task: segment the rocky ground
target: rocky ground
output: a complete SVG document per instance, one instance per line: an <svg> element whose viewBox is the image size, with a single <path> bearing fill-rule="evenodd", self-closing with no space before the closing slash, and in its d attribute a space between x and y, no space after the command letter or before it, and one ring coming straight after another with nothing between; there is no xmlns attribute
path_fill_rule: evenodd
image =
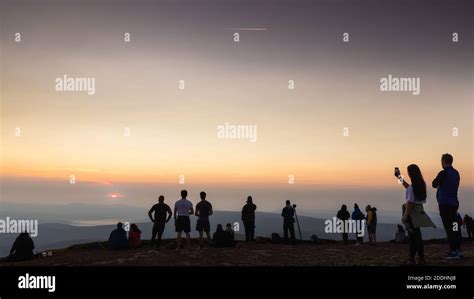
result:
<svg viewBox="0 0 474 299"><path fill-rule="evenodd" d="M53 256L39 257L30 261L1 265L32 266L398 266L407 259L408 244L399 244L384 242L372 247L366 244L359 246L352 244L345 245L339 242L322 240L320 244L314 244L307 242L296 245L282 244L273 244L267 239L261 239L254 243L247 243L239 242L235 248L218 248L206 247L200 250L195 239L191 249L176 251L173 240L165 240L160 251L151 250L147 241L141 249L115 251L105 248L106 243L95 243L75 245L65 249L51 250ZM427 265L442 266L452 265L467 266L474 266L474 243L464 242L463 247L465 258L459 261L446 261L440 258L447 250L447 245L445 241L426 241L425 248Z"/></svg>

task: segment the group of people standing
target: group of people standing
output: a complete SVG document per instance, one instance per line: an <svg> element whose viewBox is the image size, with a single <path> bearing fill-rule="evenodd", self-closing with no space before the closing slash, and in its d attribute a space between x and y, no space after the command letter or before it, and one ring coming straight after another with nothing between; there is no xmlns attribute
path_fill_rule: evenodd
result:
<svg viewBox="0 0 474 299"><path fill-rule="evenodd" d="M218 247L227 247L234 246L234 232L230 223L226 224L225 231L222 224L218 224L215 232L211 239L211 227L209 218L213 215L213 209L212 205L206 198L207 194L204 192L200 192L200 202L196 204L195 210L191 201L187 199L188 194L187 190L181 190L181 198L174 204L174 213L169 206L164 203L164 196L160 195L157 204L153 205L147 214L153 223L151 243L152 249L156 244L156 250L160 250L159 249L166 223L174 216L175 223L177 250L181 249L182 237L182 232L186 237L186 248L190 248L190 241L191 224L190 215L197 215L196 230L199 234L199 245L202 249L204 242L204 232L206 235L206 240L208 244ZM249 196L246 204L242 210L242 219L244 224L246 236L246 241L250 241L254 239L255 223L255 214L256 206L252 201L252 197Z"/></svg>
<svg viewBox="0 0 474 299"><path fill-rule="evenodd" d="M412 164L407 167L408 176L410 183L403 178L398 168L395 169L395 175L399 180L400 184L406 189L405 196L406 201L402 206L402 216L401 221L405 227L398 225L395 241L402 243L406 240L405 236L405 228L408 233L409 249L409 257L407 264L416 264L415 258L418 254L418 264L425 264L424 248L421 231L421 227L436 227L433 222L424 210L423 206L426 202L427 196L427 188L420 169L416 164ZM453 162L453 157L449 154L444 154L441 158L441 164L443 168L432 182L432 187L437 189L436 195L441 219L446 232L449 245L449 252L442 258L447 259L459 259L464 257L461 247L461 225L465 227L468 233L469 239L471 239L474 228L472 218L466 215L463 220L458 212L459 207L458 192L460 180L459 172L452 166ZM357 204L354 204L354 210L350 215L346 205L342 205L341 209L337 212L337 218L343 221L351 220L365 220L367 224L367 228L370 245L376 243L377 209L368 205L365 210L367 214L364 215ZM344 242L348 243L348 233L344 232L342 236ZM363 237L357 236L357 244L363 244Z"/></svg>
<svg viewBox="0 0 474 299"><path fill-rule="evenodd" d="M409 254L407 264L412 265L417 264L415 259L418 255L418 264L425 264L424 246L421 231L421 227L436 227L432 220L424 210L423 206L427 199L427 187L420 169L416 164L412 164L407 167L409 180L404 179L397 167L394 174L405 189L405 202L402 206L402 216L401 221L405 229L399 224L396 236L396 242L404 243L406 239L404 231L408 232ZM472 239L473 219L466 214L463 220L458 212L459 207L458 192L460 177L459 173L453 166L453 158L449 153L441 156L441 163L442 169L432 182L432 187L437 189L436 195L440 215L449 245L449 252L442 258L450 260L464 258L461 248L462 235L460 231L462 225L466 228L469 238ZM154 223L152 237L152 247L155 242L156 235L158 235L157 247L158 249L165 226L174 213L177 236L177 249L180 248L182 231L186 234L187 247L190 247L190 220L189 216L194 214L198 217L196 229L199 233L199 243L201 248L203 244L203 235L205 231L208 242L211 242L209 217L213 214L212 204L207 201L205 192L200 193L201 200L196 206L196 211L194 212L192 203L187 199L187 190L181 190L181 199L176 202L173 213L168 205L164 204L164 196L159 196L159 203L150 208L149 217ZM365 220L367 227L369 245L375 245L376 239L377 217L377 209L368 204L365 209L366 215L362 212L356 202L352 214L350 214L346 205L342 205L336 217L344 222L350 219L360 221ZM245 241L252 241L255 237L255 216L256 206L249 195L240 215L245 228ZM282 211L284 235L285 239L290 239L292 243L296 242L294 225L295 221L295 206L288 200ZM219 224L213 238L214 244L234 244L234 233L230 224L228 224L225 231ZM363 244L363 236L357 233L357 245ZM348 233L344 232L342 236L344 243L348 243ZM132 226L135 235L138 228ZM129 247L133 238L129 236ZM124 230L120 235L125 236Z"/></svg>
<svg viewBox="0 0 474 299"><path fill-rule="evenodd" d="M187 190L181 190L181 199L176 202L174 208L174 212L172 212L170 207L164 203L164 196L160 195L157 203L149 210L148 215L153 224L151 243L152 249L155 245L158 251L166 224L174 214L175 222L175 230L177 234L177 249L181 249L182 237L184 231L186 238L186 247L190 248L190 239L191 226L190 215L197 215L196 230L199 234L199 245L202 249L204 241L204 232L206 236L207 243L216 247L229 247L235 245L234 233L231 223L226 224L225 231L221 224L218 224L216 230L211 239L210 231L211 227L209 219L213 212L212 204L206 199L206 192L200 192L200 201L194 209L192 202L187 199L188 194ZM246 203L243 207L241 213L241 219L243 223L245 232L245 241L250 242L255 240L255 214L257 207L253 202L253 198L248 195ZM292 205L288 199L285 206L282 211L284 235L285 239L290 239L293 244L296 244L295 230L294 226L295 220L295 209L296 205Z"/></svg>
<svg viewBox="0 0 474 299"><path fill-rule="evenodd" d="M354 209L351 215L348 210L347 205L343 204L338 212L336 216L339 220L346 221L350 219L358 221L366 220L369 242L370 245L375 245L376 239L377 215L377 209L368 204L365 209L367 214L365 216L360 209L357 203L354 203ZM360 232L356 232L356 238L357 240L355 244L359 245L363 244L363 236L360 236ZM342 236L344 244L348 244L348 233L343 231Z"/></svg>

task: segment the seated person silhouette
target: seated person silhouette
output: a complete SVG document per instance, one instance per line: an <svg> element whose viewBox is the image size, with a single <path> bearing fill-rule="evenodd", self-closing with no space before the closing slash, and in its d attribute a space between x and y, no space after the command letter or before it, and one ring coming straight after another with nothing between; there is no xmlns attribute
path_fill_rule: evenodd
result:
<svg viewBox="0 0 474 299"><path fill-rule="evenodd" d="M10 251L10 255L7 257L0 260L3 262L14 262L30 260L34 258L33 249L34 251L34 245L33 241L27 232L23 232L17 237Z"/></svg>
<svg viewBox="0 0 474 299"><path fill-rule="evenodd" d="M213 235L213 243L215 247L219 248L226 247L226 234L221 224L218 224L216 230L216 231Z"/></svg>
<svg viewBox="0 0 474 299"><path fill-rule="evenodd" d="M235 241L234 232L230 223L228 223L227 222L225 231L226 243L226 247L234 247L235 245Z"/></svg>
<svg viewBox="0 0 474 299"><path fill-rule="evenodd" d="M126 234L126 232L123 228L123 223L119 222L116 229L112 231L109 237L109 244L110 248L115 249L124 249L128 248L128 242Z"/></svg>
<svg viewBox="0 0 474 299"><path fill-rule="evenodd" d="M141 231L136 224L131 224L129 234L129 247L132 248L139 248L141 245Z"/></svg>

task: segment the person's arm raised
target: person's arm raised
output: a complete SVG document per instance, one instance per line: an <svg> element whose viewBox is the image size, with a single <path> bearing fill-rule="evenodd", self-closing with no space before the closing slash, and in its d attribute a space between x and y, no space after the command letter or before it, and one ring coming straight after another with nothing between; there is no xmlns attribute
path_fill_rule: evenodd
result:
<svg viewBox="0 0 474 299"><path fill-rule="evenodd" d="M403 178L402 184L405 189L406 189L410 186Z"/></svg>
<svg viewBox="0 0 474 299"><path fill-rule="evenodd" d="M401 174L397 177L400 181L401 179L401 182L402 186L406 189L410 186L405 180Z"/></svg>

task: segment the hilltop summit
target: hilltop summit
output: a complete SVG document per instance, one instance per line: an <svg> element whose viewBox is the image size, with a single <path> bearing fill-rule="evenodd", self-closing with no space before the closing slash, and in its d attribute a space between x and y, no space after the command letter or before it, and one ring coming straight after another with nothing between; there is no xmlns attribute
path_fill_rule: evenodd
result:
<svg viewBox="0 0 474 299"><path fill-rule="evenodd" d="M158 252L151 250L147 241L145 241L142 248L116 251L105 248L107 242L79 244L64 249L51 250L53 256L40 257L30 261L2 265L33 266L398 266L406 260L408 252L408 245L385 242L381 242L374 246L366 244L359 246L352 244L345 245L338 241L328 240L322 240L320 244L304 242L295 246L288 244L272 244L269 239L259 238L259 242L251 243L237 242L236 248L220 248L206 247L200 250L197 244L197 240L193 239L193 244L191 249L176 251L174 241L170 239L164 240L162 247ZM462 261L447 261L440 259L446 250L446 244L444 240L425 241L426 262L428 266L474 266L474 244L465 242L463 246L465 257Z"/></svg>

